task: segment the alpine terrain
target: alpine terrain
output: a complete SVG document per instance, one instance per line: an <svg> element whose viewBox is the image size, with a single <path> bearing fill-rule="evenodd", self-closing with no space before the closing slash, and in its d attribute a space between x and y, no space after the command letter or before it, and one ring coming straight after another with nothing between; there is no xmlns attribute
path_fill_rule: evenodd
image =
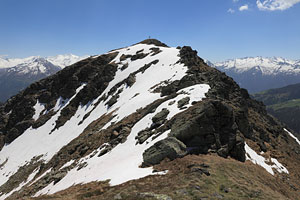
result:
<svg viewBox="0 0 300 200"><path fill-rule="evenodd" d="M272 89L258 93L253 95L254 98L258 100L263 101L264 104L267 105L267 111L278 119L286 124L292 129L300 136L300 82L299 84L295 84L287 86L282 88Z"/></svg>
<svg viewBox="0 0 300 200"><path fill-rule="evenodd" d="M102 55L90 57L67 67L53 75L34 83L7 101L0 109L0 199L174 199L300 199L300 143L291 130L283 125L267 113L263 104L251 98L246 90L239 87L232 79L216 69L208 66L190 46L173 48L155 39L148 39L134 45L114 50Z"/></svg>
<svg viewBox="0 0 300 200"><path fill-rule="evenodd" d="M228 60L224 62L213 63L213 67L214 66L221 71L226 72L227 75L231 77L242 87L247 89L250 93L254 93L274 88L278 88L286 86L291 84L300 83L300 61L290 60L278 57L269 58L259 57L247 57L245 58Z"/></svg>
<svg viewBox="0 0 300 200"><path fill-rule="evenodd" d="M0 91L1 95L0 98L0 102L4 102L10 97L16 94L21 90L24 89L32 83L55 73L65 67L79 61L80 60L86 58L86 56L81 57L70 54L61 55L50 57L43 58L38 56L32 56L27 58L21 59L12 59L0 58Z"/></svg>

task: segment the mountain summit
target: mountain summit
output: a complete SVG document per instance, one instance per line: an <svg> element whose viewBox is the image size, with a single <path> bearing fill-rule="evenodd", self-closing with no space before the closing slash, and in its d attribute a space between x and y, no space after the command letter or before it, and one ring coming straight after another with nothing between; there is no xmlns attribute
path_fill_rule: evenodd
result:
<svg viewBox="0 0 300 200"><path fill-rule="evenodd" d="M31 85L0 107L0 199L46 198L63 199L194 199L209 198L248 199L254 197L262 200L266 196L272 199L299 198L300 156L300 145L291 132L274 118L268 115L263 104L251 99L246 90L242 89L229 77L214 68L207 66L192 48L187 46L172 48L155 39L148 39L131 46L111 51L102 55L90 57L67 67L55 74Z"/></svg>

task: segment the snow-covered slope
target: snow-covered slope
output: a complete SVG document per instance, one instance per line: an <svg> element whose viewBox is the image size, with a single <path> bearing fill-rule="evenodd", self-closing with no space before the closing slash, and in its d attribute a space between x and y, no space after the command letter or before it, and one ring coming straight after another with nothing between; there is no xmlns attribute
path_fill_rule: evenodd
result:
<svg viewBox="0 0 300 200"><path fill-rule="evenodd" d="M187 69L183 64L177 63L180 58L178 49L174 48L158 47L162 52L156 55L151 49L157 47L153 45L140 44L115 51L118 55L111 63L118 63L119 66L115 76L101 96L95 99L87 105L83 105L77 108L76 114L62 127L49 134L55 127L56 121L61 114L61 110L74 98L85 85L84 82L77 90L76 94L66 101L64 105L58 105L59 99L57 101L57 105L56 114L42 126L36 129L32 127L28 129L12 143L4 146L0 154L0 163L7 161L1 169L0 185L5 183L12 175L16 173L19 167L24 165L34 158L43 155L40 159L48 162L61 148L79 135L92 122L100 116L113 112L115 116L103 127L109 127L111 123L116 123L137 110L161 98L159 93L151 92L156 88L160 86L166 81L170 82L181 79L186 73ZM101 180L111 179L111 184L119 184L129 180L143 177L152 174L152 168L138 168L142 161L142 153L149 147L159 140L166 138L169 131L165 132L159 137L142 145L135 145L137 133L151 125L151 119L156 113L160 112L163 108L167 108L171 111L167 118L170 118L179 112L184 111L177 108L177 104L169 105L170 101L177 101L184 97L190 97L192 101L198 101L202 99L210 87L205 84L199 84L181 91L178 96L166 102L157 108L155 112L148 115L143 118L133 127L130 135L126 142L118 146L108 154L100 158L96 156L92 158L88 155L77 162L87 162L87 167L79 171L75 168L57 185L50 184L48 187L37 193L37 195L48 193L52 193L69 187L73 184ZM136 81L132 87L123 84L117 89L122 91L119 95L118 102L110 107L106 105L110 98L97 104L101 97L107 95L113 86L125 79L132 73L138 70L146 64L154 61L159 60L156 64L151 65L144 73L138 73L136 76ZM145 54L151 54L142 59L132 61L128 59L121 61L121 55L134 55L139 51ZM91 112L81 125L77 125L84 117L88 112ZM35 110L39 113L44 112L48 112L51 110ZM125 70L120 68L125 64L129 64ZM117 161L122 164L116 165L112 164ZM120 176L119 171L122 171L123 176Z"/></svg>
<svg viewBox="0 0 300 200"><path fill-rule="evenodd" d="M234 80L240 84L240 86L247 89L252 93L258 92L269 89L282 87L300 82L300 62L295 60L290 60L278 57L269 58L259 57L248 57L242 58L229 60L212 64L210 62L210 65L215 67L220 70L226 72L226 74L234 78Z"/></svg>
<svg viewBox="0 0 300 200"><path fill-rule="evenodd" d="M235 121L232 98L242 93L237 85L232 80L216 70L205 65L191 48L171 48L151 40L113 51L103 55L91 57L31 86L18 96L1 107L0 130L4 132L1 142L5 143L0 152L0 200L19 192L32 196L39 196L45 194L52 194L78 184L108 180L111 185L116 185L151 175L165 175L167 171L154 172L149 163L158 163L165 158L173 159L188 154L191 149L207 152L210 147L222 157L231 156L242 161L248 159L255 163L259 160L264 160L260 164L272 174L290 172L284 166L270 156L271 162L265 162L264 158L258 157L250 147L244 148L244 140L236 134L246 133L249 127L248 115L242 116L246 106L239 113L239 120ZM234 105L239 106L248 101L240 101ZM267 129L273 132L272 125ZM20 113L19 108L24 109Z"/></svg>

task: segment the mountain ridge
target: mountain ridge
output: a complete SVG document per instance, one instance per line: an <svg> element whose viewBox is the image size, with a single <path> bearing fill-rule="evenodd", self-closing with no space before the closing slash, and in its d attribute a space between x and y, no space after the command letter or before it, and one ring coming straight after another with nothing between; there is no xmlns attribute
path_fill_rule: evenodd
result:
<svg viewBox="0 0 300 200"><path fill-rule="evenodd" d="M175 48L154 45L154 41L147 40L142 43L112 51L105 54L88 58L65 68L54 75L32 84L27 88L7 101L0 109L0 177L0 198L16 199L21 198L49 198L41 195L54 195L75 185L79 188L77 192L92 182L106 185L92 193L83 193L75 198L105 197L107 190L123 186L129 189L128 183L136 184L148 179L153 185L175 172L189 184L192 177L198 181L197 177L210 176L216 178L219 169L215 163L211 163L211 168L199 161L210 157L219 162L226 160L235 166L250 166L246 169L257 169L264 177L277 182L282 187L266 186L270 192L281 188L272 195L289 198L296 198L300 195L291 188L300 188L298 181L299 174L299 159L300 146L290 134L276 119L268 115L263 104L250 98L248 92L240 87L229 77L217 70L206 65L193 49L187 46ZM266 191L252 192L241 182L243 193L221 193L225 196L232 195L246 199L255 193L257 198L264 197ZM187 192L185 199L191 199L197 194L197 198L204 198L202 194L216 195L201 188L187 186L192 192ZM127 198L135 199L144 197L155 198L156 194L140 194L132 193ZM184 194L173 190L167 193L175 199ZM219 186L207 182L219 196ZM181 164L181 158L189 162L188 166ZM172 163L179 164L180 168L174 170ZM194 193L199 189L206 193ZM154 184L151 177L157 180ZM220 179L213 179L219 183ZM265 181L260 180L259 185Z"/></svg>
<svg viewBox="0 0 300 200"><path fill-rule="evenodd" d="M0 92L1 94L0 101L5 102L10 96L17 94L21 90L26 88L29 84L53 74L57 72L63 68L80 60L86 58L86 56L81 57L70 54L60 55L52 57L48 57L44 58L39 56L33 56L22 59L4 59L0 58Z"/></svg>
<svg viewBox="0 0 300 200"><path fill-rule="evenodd" d="M247 89L251 93L255 93L269 89L283 87L292 84L299 83L300 77L300 60L290 60L278 57L269 58L261 57L247 57L245 58L241 58L228 60L223 62L214 63L208 62L211 66L215 67L221 71L226 72L226 74L234 78L235 81L242 87Z"/></svg>
<svg viewBox="0 0 300 200"><path fill-rule="evenodd" d="M300 61L298 60L291 60L280 57L266 57L258 56L256 57L248 57L232 59L227 60L222 62L217 62L213 64L217 67L228 69L233 68L235 69L237 73L241 73L245 71L251 70L251 69L259 66L261 71L263 75L275 75L278 73L293 73L297 74L300 73Z"/></svg>
<svg viewBox="0 0 300 200"><path fill-rule="evenodd" d="M85 58L89 57L87 56L79 56L72 54L58 54L60 55L43 57L39 56L31 56L23 58L1 58L0 56L0 68L7 68L14 67L19 64L21 64L30 63L39 58L44 59L51 63L60 67L63 68Z"/></svg>

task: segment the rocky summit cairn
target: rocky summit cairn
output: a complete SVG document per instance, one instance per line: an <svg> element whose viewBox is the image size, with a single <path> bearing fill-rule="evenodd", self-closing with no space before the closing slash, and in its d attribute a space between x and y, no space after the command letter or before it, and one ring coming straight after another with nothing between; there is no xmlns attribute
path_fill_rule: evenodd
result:
<svg viewBox="0 0 300 200"><path fill-rule="evenodd" d="M291 132L273 117L268 115L263 104L252 99L246 90L239 87L230 77L214 68L208 66L195 50L187 46L172 48L155 39L148 39L134 45L114 50L102 55L90 57L65 68L57 73L33 84L0 106L0 199L48 198L61 199L177 199L216 199L220 198L235 199L264 198L267 194L272 199L299 198L300 158L300 145Z"/></svg>

